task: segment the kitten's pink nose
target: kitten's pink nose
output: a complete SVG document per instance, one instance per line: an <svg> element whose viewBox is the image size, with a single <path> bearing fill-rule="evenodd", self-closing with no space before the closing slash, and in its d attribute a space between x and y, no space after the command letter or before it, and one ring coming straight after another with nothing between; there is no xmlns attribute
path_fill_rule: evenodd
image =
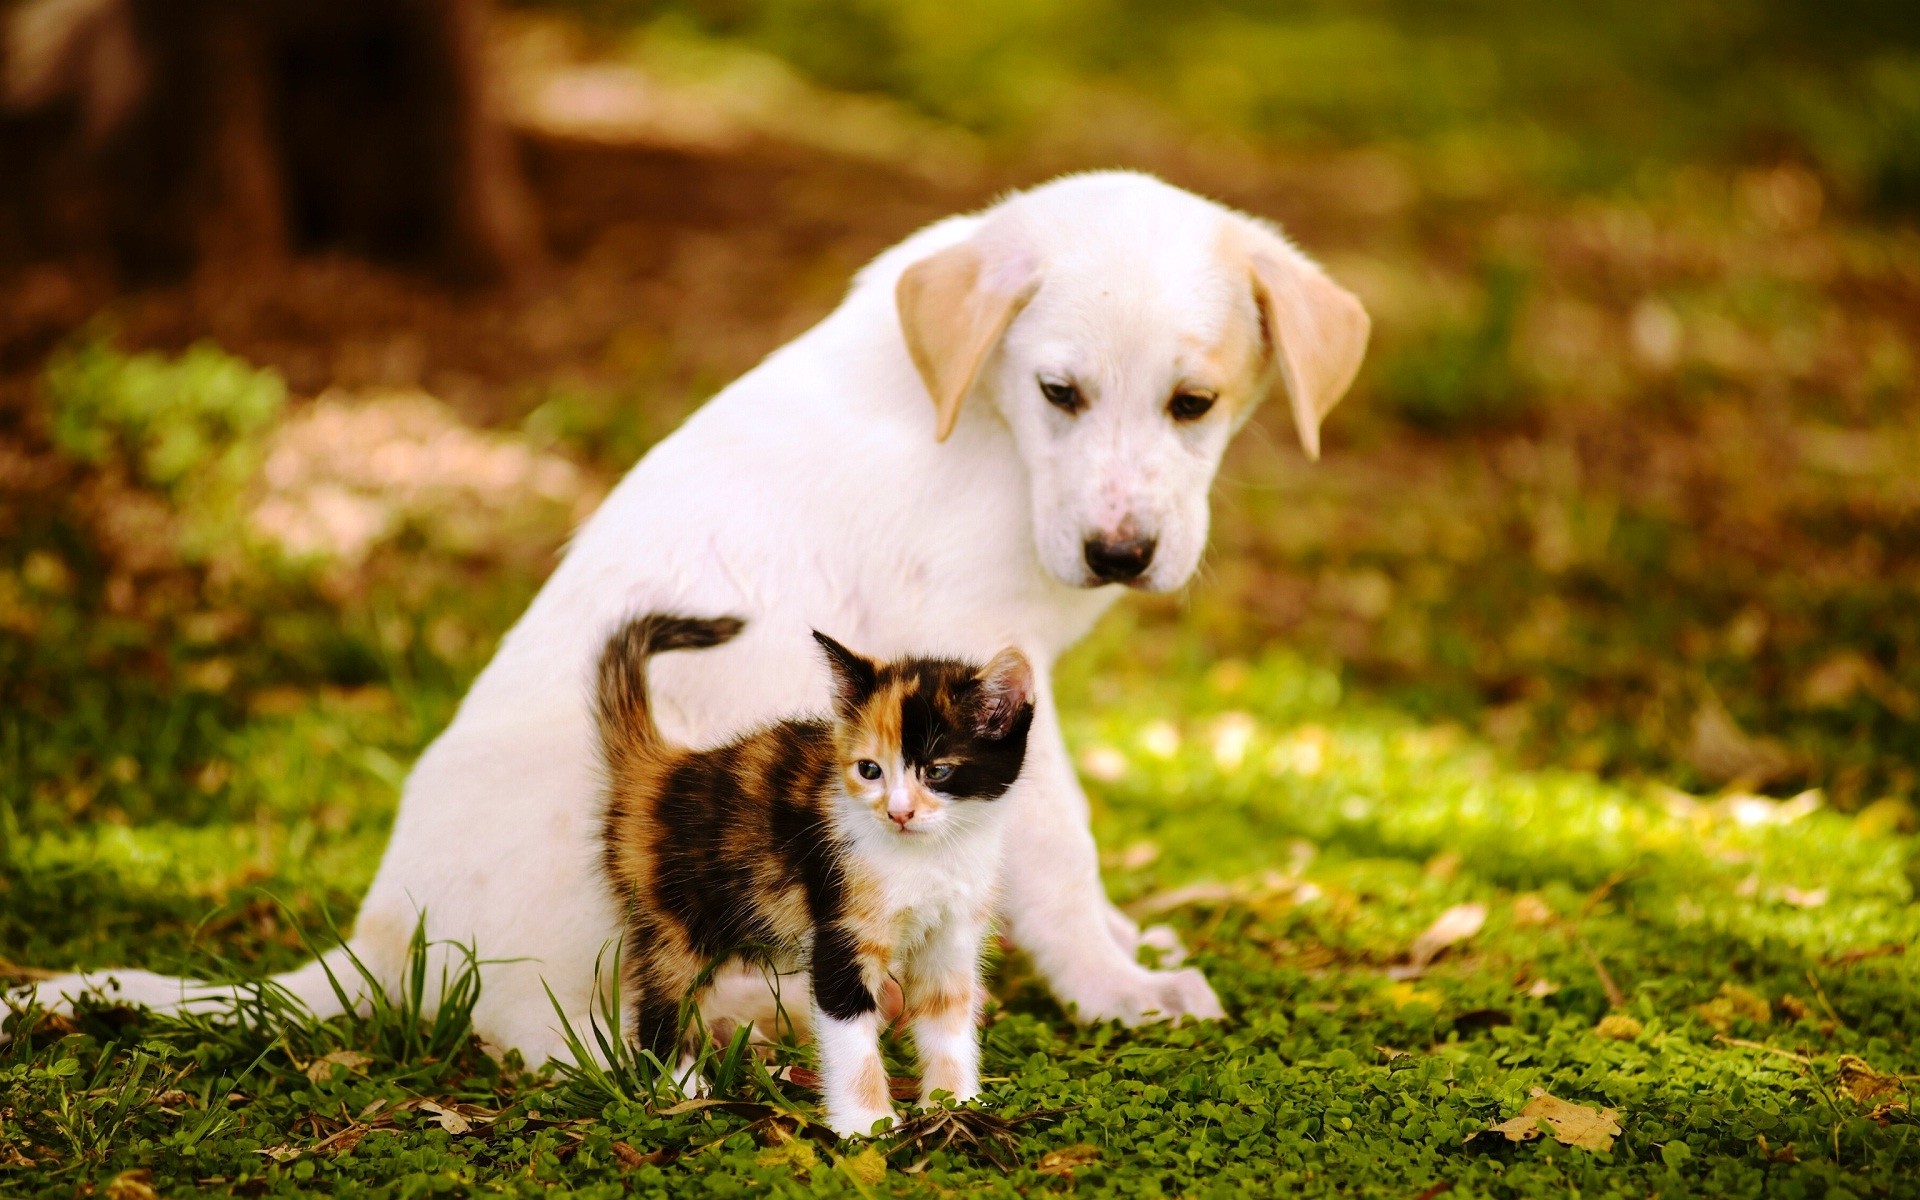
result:
<svg viewBox="0 0 1920 1200"><path fill-rule="evenodd" d="M888 815L903 832L915 815L915 810L909 809L900 810L889 808Z"/></svg>

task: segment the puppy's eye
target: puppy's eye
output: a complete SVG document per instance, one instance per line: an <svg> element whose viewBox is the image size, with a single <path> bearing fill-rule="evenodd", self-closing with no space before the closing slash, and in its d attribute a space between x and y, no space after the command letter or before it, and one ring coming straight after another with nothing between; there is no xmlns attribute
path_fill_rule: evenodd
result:
<svg viewBox="0 0 1920 1200"><path fill-rule="evenodd" d="M1216 397L1210 393L1182 391L1174 395L1168 404L1168 412L1175 420L1183 422L1197 420L1211 410L1216 401Z"/></svg>
<svg viewBox="0 0 1920 1200"><path fill-rule="evenodd" d="M1040 379L1039 386L1042 394L1050 404L1071 415L1076 415L1087 406L1077 387L1072 383L1054 380Z"/></svg>
<svg viewBox="0 0 1920 1200"><path fill-rule="evenodd" d="M872 760L862 759L857 762L856 769L861 778L868 780L879 780L883 774L882 769L878 763Z"/></svg>
<svg viewBox="0 0 1920 1200"><path fill-rule="evenodd" d="M941 783L951 778L955 769L952 764L944 763L936 763L925 769L924 777L928 783Z"/></svg>

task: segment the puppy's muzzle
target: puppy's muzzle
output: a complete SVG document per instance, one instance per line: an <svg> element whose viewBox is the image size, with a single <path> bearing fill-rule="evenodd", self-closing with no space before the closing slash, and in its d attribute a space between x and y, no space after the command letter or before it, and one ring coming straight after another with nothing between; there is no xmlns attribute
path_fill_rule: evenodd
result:
<svg viewBox="0 0 1920 1200"><path fill-rule="evenodd" d="M1120 537L1114 538L1094 537L1086 540L1083 547L1084 559L1094 578L1102 583L1123 583L1135 580L1146 571L1152 562L1158 540L1151 537Z"/></svg>

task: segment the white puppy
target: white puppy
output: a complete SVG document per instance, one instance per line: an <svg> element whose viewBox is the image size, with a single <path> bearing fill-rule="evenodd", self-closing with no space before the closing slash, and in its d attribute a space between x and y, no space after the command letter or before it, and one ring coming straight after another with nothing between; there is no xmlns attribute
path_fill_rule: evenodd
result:
<svg viewBox="0 0 1920 1200"><path fill-rule="evenodd" d="M409 933L423 912L431 938L474 946L486 963L474 1026L495 1052L518 1049L530 1064L566 1055L547 987L578 1028L596 1003L596 962L621 930L597 867L601 778L589 709L590 671L609 632L633 613L664 611L745 617L746 634L721 650L661 659L653 676L660 723L674 740L711 745L762 722L826 708L829 683L808 630L820 629L878 656L945 653L982 661L1013 643L1037 668L1037 711L1026 767L1015 789L1002 892L1006 930L1081 1020L1218 1018L1221 1005L1197 970L1151 971L1136 960L1140 931L1106 901L1082 795L1052 705L1050 666L1127 587L1173 590L1196 570L1208 534L1208 491L1226 443L1268 393L1284 393L1306 452L1317 456L1320 423L1358 370L1370 324L1360 304L1269 226L1137 173L1068 177L923 230L867 266L838 310L719 394L638 463L577 536L564 560L408 779L385 858L363 905L349 945L390 990L398 985ZM44 1005L101 988L157 1009L211 1006L234 991L130 970L61 977L37 987ZM322 1014L340 1008L320 962L277 981Z"/></svg>

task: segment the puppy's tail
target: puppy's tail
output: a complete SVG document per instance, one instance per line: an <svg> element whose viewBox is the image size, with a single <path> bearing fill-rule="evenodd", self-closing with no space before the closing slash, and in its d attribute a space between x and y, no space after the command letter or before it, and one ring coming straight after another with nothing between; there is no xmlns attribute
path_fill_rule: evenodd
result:
<svg viewBox="0 0 1920 1200"><path fill-rule="evenodd" d="M713 648L732 640L744 627L744 621L734 617L699 618L657 613L633 619L609 640L600 659L597 680L597 721L606 767L616 780L639 764L658 756L664 747L650 710L646 665L652 655L666 651Z"/></svg>

